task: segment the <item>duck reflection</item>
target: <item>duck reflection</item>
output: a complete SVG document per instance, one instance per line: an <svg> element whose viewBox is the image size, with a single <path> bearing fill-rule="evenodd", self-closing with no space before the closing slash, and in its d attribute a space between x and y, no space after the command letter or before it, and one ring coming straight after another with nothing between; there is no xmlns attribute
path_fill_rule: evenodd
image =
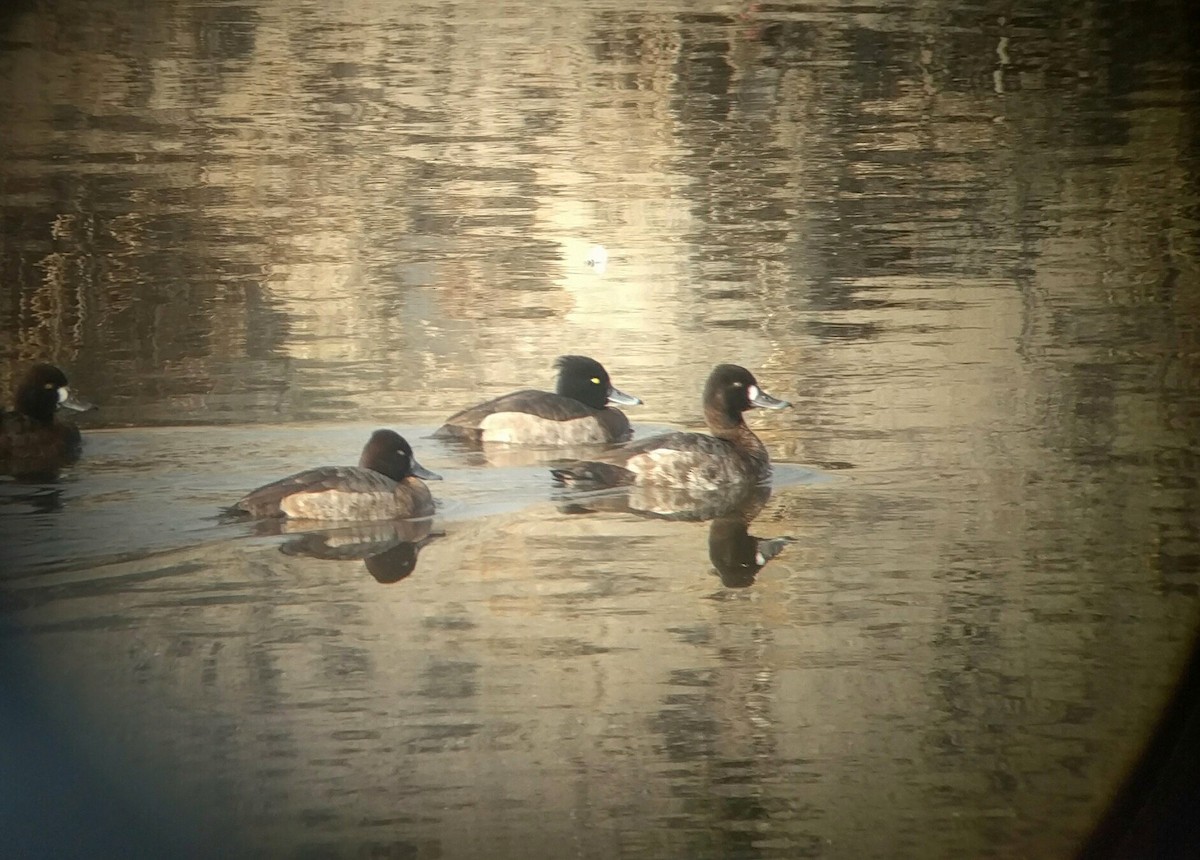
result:
<svg viewBox="0 0 1200 860"><path fill-rule="evenodd" d="M709 533L709 555L717 574L725 586L731 588L744 588L753 584L759 571L771 560L776 557L792 539L785 537L762 539L749 534L749 522L739 517L713 519Z"/></svg>
<svg viewBox="0 0 1200 860"><path fill-rule="evenodd" d="M281 545L280 551L287 555L337 561L361 560L372 577L381 584L392 584L409 576L415 568L420 550L441 535L432 531L432 519L415 520L373 521L333 528L325 526L306 528L304 521L264 521L259 530L262 534L296 534Z"/></svg>
<svg viewBox="0 0 1200 860"><path fill-rule="evenodd" d="M748 488L703 492L667 487L633 487L617 492L609 491L581 496L564 493L560 500L563 513L578 514L603 512L632 514L643 518L690 522L711 521L708 540L709 557L717 575L727 588L744 588L753 584L760 570L780 553L792 539L788 537L759 538L749 533L750 524L761 512L771 497L771 485L759 484Z"/></svg>
<svg viewBox="0 0 1200 860"><path fill-rule="evenodd" d="M23 484L4 482L0 482L0 506L26 507L32 513L54 513L64 509L64 495L61 489L43 486L37 487L27 492Z"/></svg>

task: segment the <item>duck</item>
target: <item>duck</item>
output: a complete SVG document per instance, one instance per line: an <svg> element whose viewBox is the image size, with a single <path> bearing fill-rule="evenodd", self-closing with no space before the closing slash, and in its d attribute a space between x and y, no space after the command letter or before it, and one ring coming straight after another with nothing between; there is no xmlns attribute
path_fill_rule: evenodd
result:
<svg viewBox="0 0 1200 860"><path fill-rule="evenodd" d="M37 363L30 368L16 389L13 410L0 412L0 464L4 473L19 477L34 476L49 473L78 460L82 451L82 436L78 427L73 423L60 420L57 415L60 409L84 412L97 408L92 404L76 397L70 391L68 378L59 367L46 363Z"/></svg>
<svg viewBox="0 0 1200 860"><path fill-rule="evenodd" d="M287 517L291 519L361 521L426 517L435 513L434 499L423 480L442 480L441 476L426 469L417 462L410 445L401 435L390 429L375 430L364 447L357 467L325 466L303 471L255 489L227 508L225 514L237 518Z"/></svg>
<svg viewBox="0 0 1200 860"><path fill-rule="evenodd" d="M432 434L434 438L455 439L471 443L500 443L557 446L600 444L626 441L632 437L632 430L626 414L608 404L640 405L642 401L615 388L602 364L593 358L581 355L562 355L555 361L558 377L555 392L528 389L510 393L463 410L452 416Z"/></svg>
<svg viewBox="0 0 1200 860"><path fill-rule="evenodd" d="M660 485L696 492L710 492L740 484L764 483L771 478L770 459L765 446L745 422L743 414L753 408L777 410L792 406L789 402L775 398L763 390L752 373L741 365L719 364L712 371L705 384L702 401L707 425L712 435L682 431L657 435L634 441L590 459L550 469L555 482L563 486L582 489Z"/></svg>

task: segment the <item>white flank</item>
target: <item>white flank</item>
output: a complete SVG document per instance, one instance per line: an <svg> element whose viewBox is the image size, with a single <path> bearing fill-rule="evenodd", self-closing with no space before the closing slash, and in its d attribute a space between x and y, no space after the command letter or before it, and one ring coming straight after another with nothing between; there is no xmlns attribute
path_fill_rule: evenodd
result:
<svg viewBox="0 0 1200 860"><path fill-rule="evenodd" d="M670 449L657 449L632 457L625 467L640 478L689 490L700 491L710 491L740 480L742 476L728 466L724 460L696 452Z"/></svg>
<svg viewBox="0 0 1200 860"><path fill-rule="evenodd" d="M603 428L592 417L565 421L556 421L518 412L500 412L488 416L479 423L483 442L529 444L570 445L598 444L607 441Z"/></svg>
<svg viewBox="0 0 1200 860"><path fill-rule="evenodd" d="M283 499L280 506L287 516L298 519L312 519L365 520L390 518L398 515L396 495L391 492L351 492L335 490L330 490L319 493L297 493Z"/></svg>

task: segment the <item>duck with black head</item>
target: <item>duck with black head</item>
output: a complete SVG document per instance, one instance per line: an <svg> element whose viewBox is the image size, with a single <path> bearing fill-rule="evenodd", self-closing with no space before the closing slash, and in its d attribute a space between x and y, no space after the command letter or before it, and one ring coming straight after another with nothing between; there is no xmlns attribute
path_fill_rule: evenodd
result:
<svg viewBox="0 0 1200 860"><path fill-rule="evenodd" d="M782 409L791 405L764 392L752 373L739 365L721 364L714 368L706 383L702 400L706 422L712 434L678 431L638 440L588 460L550 470L558 483L583 489L658 484L695 491L711 491L737 484L765 482L772 476L769 455L761 440L745 423L743 413L753 408Z"/></svg>
<svg viewBox="0 0 1200 860"><path fill-rule="evenodd" d="M364 447L357 467L326 466L303 471L255 489L225 510L226 515L241 518L289 517L294 519L360 521L430 516L436 511L432 495L422 480L441 480L440 476L426 469L418 463L408 442L393 430L381 429L374 432Z"/></svg>
<svg viewBox="0 0 1200 860"><path fill-rule="evenodd" d="M582 355L563 355L555 361L558 377L555 392L527 389L501 396L461 411L451 417L432 435L436 438L457 439L473 443L502 443L558 446L599 444L624 441L633 435L625 414L609 404L640 405L641 399L622 392L613 386L608 373L598 361Z"/></svg>
<svg viewBox="0 0 1200 860"><path fill-rule="evenodd" d="M82 412L92 410L95 406L72 395L65 372L52 364L39 363L30 368L16 389L13 411L0 412L0 466L5 474L23 477L50 473L77 460L82 452L82 437L77 425L60 419L58 410L63 409Z"/></svg>

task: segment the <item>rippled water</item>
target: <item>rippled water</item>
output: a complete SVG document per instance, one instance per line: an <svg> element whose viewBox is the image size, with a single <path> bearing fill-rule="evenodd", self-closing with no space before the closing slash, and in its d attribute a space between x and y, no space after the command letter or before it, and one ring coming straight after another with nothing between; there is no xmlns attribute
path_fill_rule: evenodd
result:
<svg viewBox="0 0 1200 860"><path fill-rule="evenodd" d="M1200 394L1197 111L1200 89L1183 0L1144 4L930 4L320 3L76 0L0 12L2 382L5 391L31 360L55 360L102 410L82 416L86 456L51 484L0 483L5 734L15 775L0 792L9 844L34 856L64 856L79 837L95 856L236 852L260 856L753 858L1068 856L1085 835L1145 736L1197 629ZM724 511L648 517L618 500L565 498L549 485L547 452L469 451L425 437L453 410L516 387L551 387L555 356L589 352L646 405L627 410L638 434L702 425L698 393L713 363L741 362L795 409L749 417L778 464L771 496ZM439 515L429 525L281 535L214 516L246 489L309 465L353 462L371 429L397 427L436 472Z"/></svg>

